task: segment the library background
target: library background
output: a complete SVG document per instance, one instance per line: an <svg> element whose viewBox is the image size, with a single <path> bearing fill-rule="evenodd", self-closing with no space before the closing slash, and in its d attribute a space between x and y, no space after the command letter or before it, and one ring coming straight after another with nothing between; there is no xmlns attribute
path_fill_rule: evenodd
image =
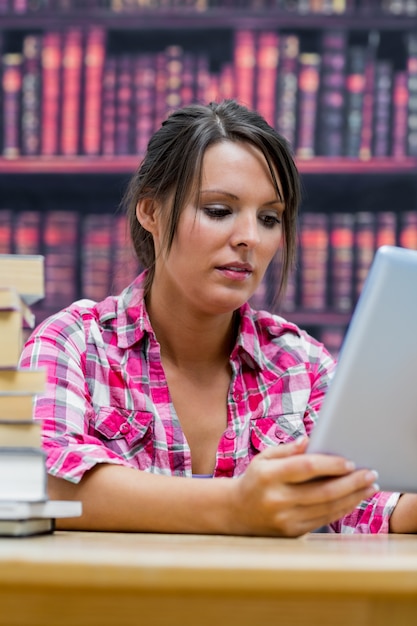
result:
<svg viewBox="0 0 417 626"><path fill-rule="evenodd" d="M45 255L46 297L34 310L38 321L81 296L98 300L125 287L138 272L119 203L129 178L143 155L149 136L172 109L192 101L208 102L230 96L257 110L291 142L302 177L303 197L299 222L300 256L285 299L278 307L273 302L279 267L272 266L253 299L254 306L274 309L305 328L337 353L377 246L388 243L417 249L417 0L0 0L0 51L1 57L0 124L0 253L39 254Z"/></svg>

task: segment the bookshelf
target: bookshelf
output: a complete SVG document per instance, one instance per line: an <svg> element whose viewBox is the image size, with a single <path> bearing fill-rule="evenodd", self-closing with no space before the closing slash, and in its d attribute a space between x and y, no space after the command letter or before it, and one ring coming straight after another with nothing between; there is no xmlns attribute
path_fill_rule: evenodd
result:
<svg viewBox="0 0 417 626"><path fill-rule="evenodd" d="M417 120L417 2L403 1L306 0L265 2L204 1L151 4L122 0L37 0L0 0L0 51L2 55L1 125L0 130L0 252L51 254L51 261L46 260L47 285L56 279L69 289L51 288L53 293L37 311L38 320L73 298L101 294L83 275L105 274L107 268L116 268L101 293L118 291L138 270L126 241L123 219L116 210L129 176L137 166L147 138L159 119L146 120L149 113L142 88L147 79L142 67L145 57L160 65L159 92L151 104L153 117L161 119L178 96L174 89L169 93L169 76L183 87L182 97L205 100L239 95L233 76L252 68L244 98L252 98L251 106L271 108L269 98L262 100L261 86L275 95L272 124L279 126L278 103L284 101L278 79L285 53L296 49L295 90L282 112L282 130L292 141L304 188L300 223L318 222L302 216L321 215L327 232L303 237L313 248L308 258L315 258L314 245L325 246L323 299L317 309L303 301L303 254L281 313L337 348L348 324L359 288L357 274L365 271L377 243L388 241L417 248L417 144L412 131ZM29 37L40 55L38 90L51 82L50 90L58 90L57 101L42 113L38 108L37 140L28 139L23 125L24 89L24 49ZM122 131L118 149L114 142L115 120L107 120L108 112L137 100L137 109L128 111L128 131ZM59 51L54 84L42 68L42 56L47 36L52 44L57 33ZM6 56L14 64L17 54L22 62L14 102L5 94ZM307 89L307 112L315 97L316 114L303 127L303 147L299 142L302 89ZM89 230L96 214L105 213L111 236L103 231L94 239ZM343 305L335 305L334 275L349 280ZM86 79L87 44L99 59L100 68ZM41 133L56 115L55 138L48 143ZM307 65L300 79L300 60L318 62L315 81ZM336 214L347 215L351 233L333 224ZM86 245L97 245L97 266L84 268L96 255L82 253ZM334 128L325 126L329 118L341 124L339 142L333 142ZM279 52L275 67L268 66L267 44ZM337 35L329 45L335 49L324 49L324 34ZM166 75L167 68L180 63L179 75ZM15 119L14 135L5 119L6 111ZM344 258L350 269L333 267ZM342 69L333 63L341 49ZM57 250L62 249L69 268L65 268ZM58 223L67 232L60 240ZM66 54L79 63L65 63ZM361 232L364 223L368 225L367 235ZM68 97L77 105L67 106Z"/></svg>

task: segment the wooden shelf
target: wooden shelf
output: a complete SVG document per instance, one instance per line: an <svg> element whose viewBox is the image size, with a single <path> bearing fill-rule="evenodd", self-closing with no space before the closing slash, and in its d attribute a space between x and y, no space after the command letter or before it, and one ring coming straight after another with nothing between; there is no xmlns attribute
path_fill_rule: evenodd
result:
<svg viewBox="0 0 417 626"><path fill-rule="evenodd" d="M133 155L114 157L90 157L86 156L66 157L61 156L47 157L34 157L0 158L0 175L11 174L66 174L71 175L78 174L131 174L138 168L140 157ZM404 174L417 175L417 158L396 159L390 158L375 158L368 160L318 157L310 160L298 160L297 164L302 174L316 175L359 174L391 175Z"/></svg>
<svg viewBox="0 0 417 626"><path fill-rule="evenodd" d="M211 29L242 29L289 28L307 30L319 30L330 27L342 28L346 30L358 30L381 29L390 31L411 30L417 26L417 16L398 16L372 12L336 15L300 14L277 9L257 10L223 7L210 9L200 12L192 8L162 9L147 10L118 13L99 9L89 10L65 11L58 13L37 11L24 14L9 14L1 15L1 29L47 29L64 26L70 22L72 26L91 24L100 25L110 30L136 30Z"/></svg>

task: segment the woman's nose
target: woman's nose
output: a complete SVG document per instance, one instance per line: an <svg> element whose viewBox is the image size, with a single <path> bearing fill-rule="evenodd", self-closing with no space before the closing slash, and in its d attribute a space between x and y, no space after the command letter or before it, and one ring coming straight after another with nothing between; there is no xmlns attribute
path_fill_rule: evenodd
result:
<svg viewBox="0 0 417 626"><path fill-rule="evenodd" d="M249 248L255 247L260 242L259 231L259 225L256 217L242 215L237 218L232 235L231 242L233 246L245 246Z"/></svg>

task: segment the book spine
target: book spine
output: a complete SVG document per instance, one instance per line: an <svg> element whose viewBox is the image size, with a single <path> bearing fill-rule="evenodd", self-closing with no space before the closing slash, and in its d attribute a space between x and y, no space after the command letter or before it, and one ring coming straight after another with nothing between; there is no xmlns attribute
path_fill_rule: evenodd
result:
<svg viewBox="0 0 417 626"><path fill-rule="evenodd" d="M135 139L135 154L142 156L145 154L148 142L154 130L154 112L155 90L155 57L152 53L138 55L134 61L133 100L134 112L133 121L135 129L134 135Z"/></svg>
<svg viewBox="0 0 417 626"><path fill-rule="evenodd" d="M343 313L350 313L353 308L353 283L354 261L354 214L345 212L331 214L330 219L330 258L329 269L330 305L332 310Z"/></svg>
<svg viewBox="0 0 417 626"><path fill-rule="evenodd" d="M392 130L392 156L395 158L403 158L407 156L408 127L408 81L407 72L399 70L394 73L393 84L393 93Z"/></svg>
<svg viewBox="0 0 417 626"><path fill-rule="evenodd" d="M417 211L403 211L400 215L399 241L399 245L406 248L417 250Z"/></svg>
<svg viewBox="0 0 417 626"><path fill-rule="evenodd" d="M62 91L60 149L61 154L68 156L73 156L80 153L80 118L81 96L83 53L83 40L81 28L72 28L64 33L63 40L62 63Z"/></svg>
<svg viewBox="0 0 417 626"><path fill-rule="evenodd" d="M312 158L315 154L315 142L320 74L320 68L321 58L319 54L313 53L301 53L299 59L298 94L297 125L296 156L305 159Z"/></svg>
<svg viewBox="0 0 417 626"><path fill-rule="evenodd" d="M41 60L42 64L42 98L41 121L41 154L47 156L57 155L59 148L59 134L60 112L61 99L60 95L61 79L61 60L62 54L61 37L61 33L57 32L47 32L43 35Z"/></svg>
<svg viewBox="0 0 417 626"><path fill-rule="evenodd" d="M41 217L41 212L36 210L26 210L16 212L14 226L14 249L16 254L25 255L42 254L41 243L41 232L42 228Z"/></svg>
<svg viewBox="0 0 417 626"><path fill-rule="evenodd" d="M132 107L133 97L133 58L129 55L122 55L117 59L116 72L116 96L115 143L115 151L116 155L126 155L132 153L132 137L133 115Z"/></svg>
<svg viewBox="0 0 417 626"><path fill-rule="evenodd" d="M256 35L254 30L240 30L235 33L234 50L234 59L236 82L236 98L239 103L251 109L255 107L255 77L256 55Z"/></svg>
<svg viewBox="0 0 417 626"><path fill-rule="evenodd" d="M369 43L366 51L365 70L365 82L363 94L361 132L359 152L359 158L366 160L372 158L373 146L373 121L374 109L375 87L375 69L377 53L377 49L379 45L379 33L375 31L371 31L369 38Z"/></svg>
<svg viewBox="0 0 417 626"><path fill-rule="evenodd" d="M324 213L306 213L301 216L300 229L301 259L300 288L300 303L302 308L312 311L322 311L326 309L327 299L327 272L328 264L329 242L328 215Z"/></svg>
<svg viewBox="0 0 417 626"><path fill-rule="evenodd" d="M196 98L196 80L195 76L196 72L196 61L194 55L186 52L184 52L183 65L183 73L181 87L181 100L184 106L188 105L194 102ZM223 78L222 84L226 84L227 78L225 75ZM232 67L231 63L228 67ZM233 94L234 90L232 90Z"/></svg>
<svg viewBox="0 0 417 626"><path fill-rule="evenodd" d="M181 90L183 74L183 70L184 52L182 47L177 45L172 45L167 47L165 51L166 57L166 116L171 113L182 105L181 94Z"/></svg>
<svg viewBox="0 0 417 626"><path fill-rule="evenodd" d="M40 35L29 34L24 37L23 46L23 68L22 91L22 154L29 156L39 155L40 151L41 111L41 54L42 40Z"/></svg>
<svg viewBox="0 0 417 626"><path fill-rule="evenodd" d="M375 93L374 122L373 137L374 141L373 154L376 157L386 157L390 155L391 149L391 135L392 91L393 68L390 61L382 60L377 60L376 64L375 81Z"/></svg>
<svg viewBox="0 0 417 626"><path fill-rule="evenodd" d="M323 33L321 44L321 55L322 59L319 94L317 145L318 154L325 156L341 156L343 151L344 103L344 94L346 61L347 39L345 31L332 29Z"/></svg>
<svg viewBox="0 0 417 626"><path fill-rule="evenodd" d="M346 84L346 107L345 120L344 143L344 156L355 158L359 157L361 143L362 121L363 106L365 87L365 72L367 53L367 49L363 46L351 46L348 50L348 54Z"/></svg>
<svg viewBox="0 0 417 626"><path fill-rule="evenodd" d="M397 217L395 212L391 211L381 211L376 214L376 225L375 242L376 248L385 245L395 246L397 243Z"/></svg>
<svg viewBox="0 0 417 626"><path fill-rule="evenodd" d="M13 253L13 212L11 209L1 208L0 211L0 254L9 254Z"/></svg>
<svg viewBox="0 0 417 626"><path fill-rule="evenodd" d="M256 109L272 127L275 121L276 89L276 84L278 61L279 44L278 33L271 31L259 32L257 44L256 63L256 85L255 89L256 101Z"/></svg>
<svg viewBox="0 0 417 626"><path fill-rule="evenodd" d="M102 140L101 134L102 126L102 113L104 109L102 102L103 76L106 54L106 35L105 30L99 27L89 28L86 34L84 53L84 72L83 95L84 105L82 117L82 152L87 155L94 156L99 154Z"/></svg>
<svg viewBox="0 0 417 626"><path fill-rule="evenodd" d="M10 158L17 157L20 153L20 137L21 103L22 73L23 55L16 53L11 54L4 54L2 58L2 68L3 72L2 77L3 99L3 156Z"/></svg>
<svg viewBox="0 0 417 626"><path fill-rule="evenodd" d="M109 294L111 270L111 256L113 220L113 215L110 214L92 213L85 215L82 226L81 267L81 279L82 297L89 298L95 301L99 301L105 298Z"/></svg>
<svg viewBox="0 0 417 626"><path fill-rule="evenodd" d="M236 91L236 85L235 78L234 67L232 63L224 63L221 68L219 81L220 85L220 95L221 99L233 99ZM273 98L275 102L275 93ZM272 120L272 124L275 122Z"/></svg>
<svg viewBox="0 0 417 626"><path fill-rule="evenodd" d="M167 81L166 58L165 50L157 53L155 57L155 90L154 113L154 128L156 129L160 127L166 116L166 89Z"/></svg>
<svg viewBox="0 0 417 626"><path fill-rule="evenodd" d="M280 36L278 68L276 90L277 88L276 101L276 119L275 126L278 132L285 137L292 146L295 147L296 126L297 118L296 113L296 109L298 93L298 65L300 42L298 36L293 34L281 34Z"/></svg>
<svg viewBox="0 0 417 626"><path fill-rule="evenodd" d="M102 110L102 124L101 151L104 156L113 156L115 153L115 137L116 115L116 100L115 96L116 90L116 57L107 57L105 63L103 74Z"/></svg>
<svg viewBox="0 0 417 626"><path fill-rule="evenodd" d="M114 294L118 294L133 281L139 271L139 264L130 238L128 222L126 216L121 214L114 217L114 223L112 231L113 235L112 244L112 265L111 284L110 291Z"/></svg>
<svg viewBox="0 0 417 626"><path fill-rule="evenodd" d="M355 268L354 291L355 303L360 295L374 256L375 250L375 214L367 211L362 211L356 214L355 225Z"/></svg>
<svg viewBox="0 0 417 626"><path fill-rule="evenodd" d="M408 156L417 157L417 32L409 32L407 39L407 48L408 56L407 61L408 83Z"/></svg>

